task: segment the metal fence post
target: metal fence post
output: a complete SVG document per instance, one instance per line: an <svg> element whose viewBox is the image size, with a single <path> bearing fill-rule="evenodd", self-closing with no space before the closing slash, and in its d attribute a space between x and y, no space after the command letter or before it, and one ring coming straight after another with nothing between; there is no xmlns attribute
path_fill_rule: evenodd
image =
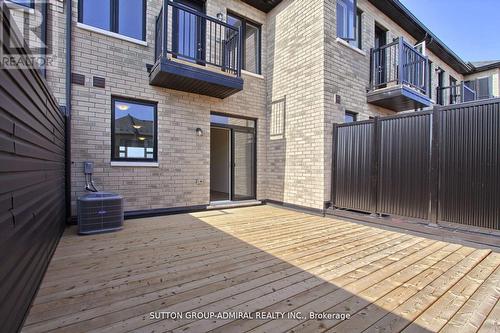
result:
<svg viewBox="0 0 500 333"><path fill-rule="evenodd" d="M431 84L431 79L429 73L429 66L430 66L428 57L425 57L425 63L424 76L425 86L426 96L429 96L430 94Z"/></svg>
<svg viewBox="0 0 500 333"><path fill-rule="evenodd" d="M242 64L243 58L243 53L242 46L243 48L242 37L242 26L238 27L238 59L237 72L237 76L240 77L241 75Z"/></svg>
<svg viewBox="0 0 500 333"><path fill-rule="evenodd" d="M403 37L399 37L398 42L399 53L399 57L398 78L399 84L403 84L405 80L404 79L404 48Z"/></svg>
<svg viewBox="0 0 500 333"><path fill-rule="evenodd" d="M371 188L371 196L372 200L371 205L371 214L378 214L378 186L380 155L381 134L380 127L380 122L379 117L375 117L373 124L373 130L372 145L373 151L372 155L371 182L370 186Z"/></svg>
<svg viewBox="0 0 500 333"><path fill-rule="evenodd" d="M375 86L375 74L374 76L375 69L374 52L374 48L371 48L370 51L370 88L368 89L373 90Z"/></svg>
<svg viewBox="0 0 500 333"><path fill-rule="evenodd" d="M162 13L163 17L163 24L162 28L163 32L162 51L162 56L166 59L168 51L168 0L164 0L163 3L163 9Z"/></svg>
<svg viewBox="0 0 500 333"><path fill-rule="evenodd" d="M440 107L434 106L432 117L432 132L431 155L430 175L429 180L430 184L430 224L437 225L438 221L439 211L438 213L439 205L439 163L440 155L439 157L440 149L440 121L441 116Z"/></svg>
<svg viewBox="0 0 500 333"><path fill-rule="evenodd" d="M336 200L336 187L337 157L337 153L338 131L338 124L334 122L333 126L332 143L332 153L331 180L331 204L332 210L335 210Z"/></svg>

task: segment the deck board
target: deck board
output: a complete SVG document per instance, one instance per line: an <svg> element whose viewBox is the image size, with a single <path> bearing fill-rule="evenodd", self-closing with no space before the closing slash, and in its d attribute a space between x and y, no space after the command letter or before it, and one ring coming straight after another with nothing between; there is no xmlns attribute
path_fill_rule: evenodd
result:
<svg viewBox="0 0 500 333"><path fill-rule="evenodd" d="M82 237L75 235L75 228L69 228L61 240L23 328L23 332L201 332L209 331L220 332L358 332L366 331L453 332L499 331L500 255L491 251L380 228L268 206L258 206L126 221L125 229L120 232ZM148 319L151 311L207 311L282 312L299 311L305 316L301 319L272 320L268 319L251 320L223 319L200 320L192 319L170 320ZM307 317L309 312L350 313L351 320L318 320Z"/></svg>

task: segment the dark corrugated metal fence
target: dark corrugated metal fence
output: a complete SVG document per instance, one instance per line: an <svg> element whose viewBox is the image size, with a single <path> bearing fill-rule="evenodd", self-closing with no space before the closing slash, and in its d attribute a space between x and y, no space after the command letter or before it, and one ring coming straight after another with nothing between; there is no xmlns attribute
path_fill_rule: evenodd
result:
<svg viewBox="0 0 500 333"><path fill-rule="evenodd" d="M459 104L424 112L418 112L334 126L333 174L332 199L334 207L423 219L435 222L448 222L500 230L500 152L500 98Z"/></svg>
<svg viewBox="0 0 500 333"><path fill-rule="evenodd" d="M367 211L371 209L373 198L373 191L365 184L370 184L372 175L372 171L373 131L374 126L373 121L368 121L363 123L359 123L355 126L341 125L337 128L337 158L336 169L337 167L336 180L337 204L342 207L358 210Z"/></svg>
<svg viewBox="0 0 500 333"><path fill-rule="evenodd" d="M64 227L65 219L65 146L64 118L61 114L56 101L39 72L35 70L19 70L0 68L0 238L0 332L14 332L20 329L24 317L34 296L58 240ZM3 38L1 47L6 50ZM3 24L9 24L6 19Z"/></svg>
<svg viewBox="0 0 500 333"><path fill-rule="evenodd" d="M419 112L401 117L382 118L378 121L380 125L379 152L378 183L378 193L377 212L411 217L416 218L427 219L429 214L429 175L431 144L431 114Z"/></svg>
<svg viewBox="0 0 500 333"><path fill-rule="evenodd" d="M439 197L439 220L468 225L496 229L500 229L500 100L492 100L469 103L443 108L440 114L440 135L439 139L440 153L439 163L440 168Z"/></svg>

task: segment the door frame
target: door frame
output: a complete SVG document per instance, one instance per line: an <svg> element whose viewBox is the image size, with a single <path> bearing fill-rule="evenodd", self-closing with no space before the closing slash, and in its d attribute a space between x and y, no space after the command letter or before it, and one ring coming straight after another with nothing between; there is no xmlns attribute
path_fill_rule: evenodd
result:
<svg viewBox="0 0 500 333"><path fill-rule="evenodd" d="M249 117L241 116L236 116L228 114L216 112L211 112L210 115L222 116L223 117L243 119L250 120L254 121L254 128L242 126L218 123L214 123L210 122L210 128L214 127L219 128L226 129L230 130L230 170L229 170L231 179L230 180L230 201L256 200L257 196L257 128L257 119ZM253 159L254 163L253 174L253 191L254 195L252 198L251 196L236 200L234 198L234 131L248 133L252 133L254 137L253 148Z"/></svg>
<svg viewBox="0 0 500 333"><path fill-rule="evenodd" d="M210 128L210 129L215 128L227 132L228 142L229 165L228 167L229 177L228 182L229 180L228 192L229 190L229 195L227 200L216 200L214 201L210 200L210 202L228 202L232 201L232 191L233 193L232 184L232 174L233 170L232 165L232 158L233 154L232 149L232 130L222 126L218 126L214 124L211 123ZM210 181L209 191L211 191L211 183ZM210 159L210 164L212 160L212 156ZM211 146L211 141L210 144Z"/></svg>
<svg viewBox="0 0 500 333"><path fill-rule="evenodd" d="M374 35L374 47L379 48L387 44L387 30L377 22L375 22ZM381 73L377 73L376 76L375 81L379 88L383 88L386 87L386 84L380 84L380 82L376 82L379 80L384 83L387 79L387 67L386 50L383 51L383 58L381 54L379 59L380 63L378 65L384 69Z"/></svg>

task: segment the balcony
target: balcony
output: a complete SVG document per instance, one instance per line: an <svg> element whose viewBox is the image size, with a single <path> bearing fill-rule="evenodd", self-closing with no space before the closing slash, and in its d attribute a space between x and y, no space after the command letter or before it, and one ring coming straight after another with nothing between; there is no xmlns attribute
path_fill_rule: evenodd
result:
<svg viewBox="0 0 500 333"><path fill-rule="evenodd" d="M431 102L428 93L429 86L428 59L400 37L400 38L389 44L371 50L370 86L367 96L367 102L376 105L398 112L431 106Z"/></svg>
<svg viewBox="0 0 500 333"><path fill-rule="evenodd" d="M155 62L150 71L150 84L166 88L215 97L223 99L238 92L243 89L243 81L241 77L241 35L240 30L224 22L206 15L182 4L164 0L162 9L156 20L155 55Z"/></svg>
<svg viewBox="0 0 500 333"><path fill-rule="evenodd" d="M445 87L437 87L437 103L444 106L462 103L472 101L479 99L477 93L462 82L462 83Z"/></svg>

